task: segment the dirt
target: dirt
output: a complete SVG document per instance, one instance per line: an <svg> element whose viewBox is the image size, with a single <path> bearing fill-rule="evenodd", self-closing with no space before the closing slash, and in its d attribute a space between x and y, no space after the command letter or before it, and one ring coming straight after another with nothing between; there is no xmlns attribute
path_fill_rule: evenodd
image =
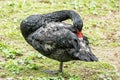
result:
<svg viewBox="0 0 120 80"><path fill-rule="evenodd" d="M6 61L5 60L0 54L0 62Z"/></svg>
<svg viewBox="0 0 120 80"><path fill-rule="evenodd" d="M116 71L120 72L120 46L118 47L111 48L109 47L110 48L104 47L92 47L93 51L99 59L99 61L100 61L104 62L102 61L107 62L109 63L115 67Z"/></svg>

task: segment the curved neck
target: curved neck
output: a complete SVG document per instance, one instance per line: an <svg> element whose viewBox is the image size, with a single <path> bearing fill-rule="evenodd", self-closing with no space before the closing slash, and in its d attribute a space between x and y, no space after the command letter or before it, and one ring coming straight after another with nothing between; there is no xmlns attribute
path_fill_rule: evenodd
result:
<svg viewBox="0 0 120 80"><path fill-rule="evenodd" d="M49 17L50 18L54 21L57 22L55 21L60 21L58 22L63 21L67 19L71 19L73 22L77 21L81 21L79 22L83 23L81 18L78 13L74 12L76 11L68 10L60 10L62 11L58 11L46 14L44 15L48 18Z"/></svg>
<svg viewBox="0 0 120 80"><path fill-rule="evenodd" d="M52 21L56 22L60 22L65 20L70 19L73 21L73 26L75 26L73 27L78 26L81 32L83 26L83 22L79 14L74 11L70 10L61 10L63 11L58 11L50 13L43 15L47 18L49 18L51 19L46 22L50 22Z"/></svg>

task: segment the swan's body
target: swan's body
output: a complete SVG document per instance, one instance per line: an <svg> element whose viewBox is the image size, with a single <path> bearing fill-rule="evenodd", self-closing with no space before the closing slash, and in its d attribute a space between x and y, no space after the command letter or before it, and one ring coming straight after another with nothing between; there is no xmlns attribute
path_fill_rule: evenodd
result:
<svg viewBox="0 0 120 80"><path fill-rule="evenodd" d="M79 15L73 11L67 10L62 10L64 11L59 11L42 15L34 15L30 16L26 19L22 21L21 26L21 31L25 39L32 47L45 56L50 58L61 62L60 69L61 72L62 70L62 63L67 61L74 60L92 61L96 61L98 60L95 56L91 51L89 47L88 42L84 36L81 38L79 38L76 34L77 30L81 31L82 29L83 24L81 19ZM73 25L67 24L60 21L62 21L67 19L72 19L73 21Z"/></svg>

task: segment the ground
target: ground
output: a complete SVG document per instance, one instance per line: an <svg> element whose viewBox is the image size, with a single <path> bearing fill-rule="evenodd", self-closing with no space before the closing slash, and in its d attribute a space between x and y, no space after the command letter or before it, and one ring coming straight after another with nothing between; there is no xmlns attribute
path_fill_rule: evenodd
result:
<svg viewBox="0 0 120 80"><path fill-rule="evenodd" d="M1 0L0 3L0 56L0 80L7 80L5 79L12 80L61 80L120 80L120 5L120 1L118 0L65 0L60 0L62 1L56 0ZM69 9L78 12L81 16L83 20L84 24L83 30L83 34L89 37L90 45L94 54L99 58L99 62L92 62L72 61L64 63L64 73L55 75L51 74L47 74L43 72L43 70L50 69L58 69L59 62L53 60L45 57L41 55L37 52L29 45L26 43L20 32L20 27L19 29L20 22L28 16L32 14L41 14L55 11L60 10L66 10L64 9ZM73 22L69 20L65 22L71 23Z"/></svg>
<svg viewBox="0 0 120 80"><path fill-rule="evenodd" d="M119 55L120 51L120 47L110 48L104 48L104 49L100 47L94 47L95 51L95 53L98 53L96 55L98 56L100 61L104 61L108 62L112 65L114 66L116 71L120 71L120 59L119 61L120 57L120 53Z"/></svg>

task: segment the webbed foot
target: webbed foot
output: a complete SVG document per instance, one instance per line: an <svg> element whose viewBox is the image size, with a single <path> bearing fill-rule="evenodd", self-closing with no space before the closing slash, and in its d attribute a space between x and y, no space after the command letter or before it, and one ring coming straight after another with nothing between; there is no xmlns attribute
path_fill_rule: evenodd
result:
<svg viewBox="0 0 120 80"><path fill-rule="evenodd" d="M45 73L52 74L57 74L62 72L59 70L44 70Z"/></svg>
<svg viewBox="0 0 120 80"><path fill-rule="evenodd" d="M60 62L59 70L54 71L56 70L46 70L43 72L50 74L55 74L62 73L62 70L63 62Z"/></svg>

